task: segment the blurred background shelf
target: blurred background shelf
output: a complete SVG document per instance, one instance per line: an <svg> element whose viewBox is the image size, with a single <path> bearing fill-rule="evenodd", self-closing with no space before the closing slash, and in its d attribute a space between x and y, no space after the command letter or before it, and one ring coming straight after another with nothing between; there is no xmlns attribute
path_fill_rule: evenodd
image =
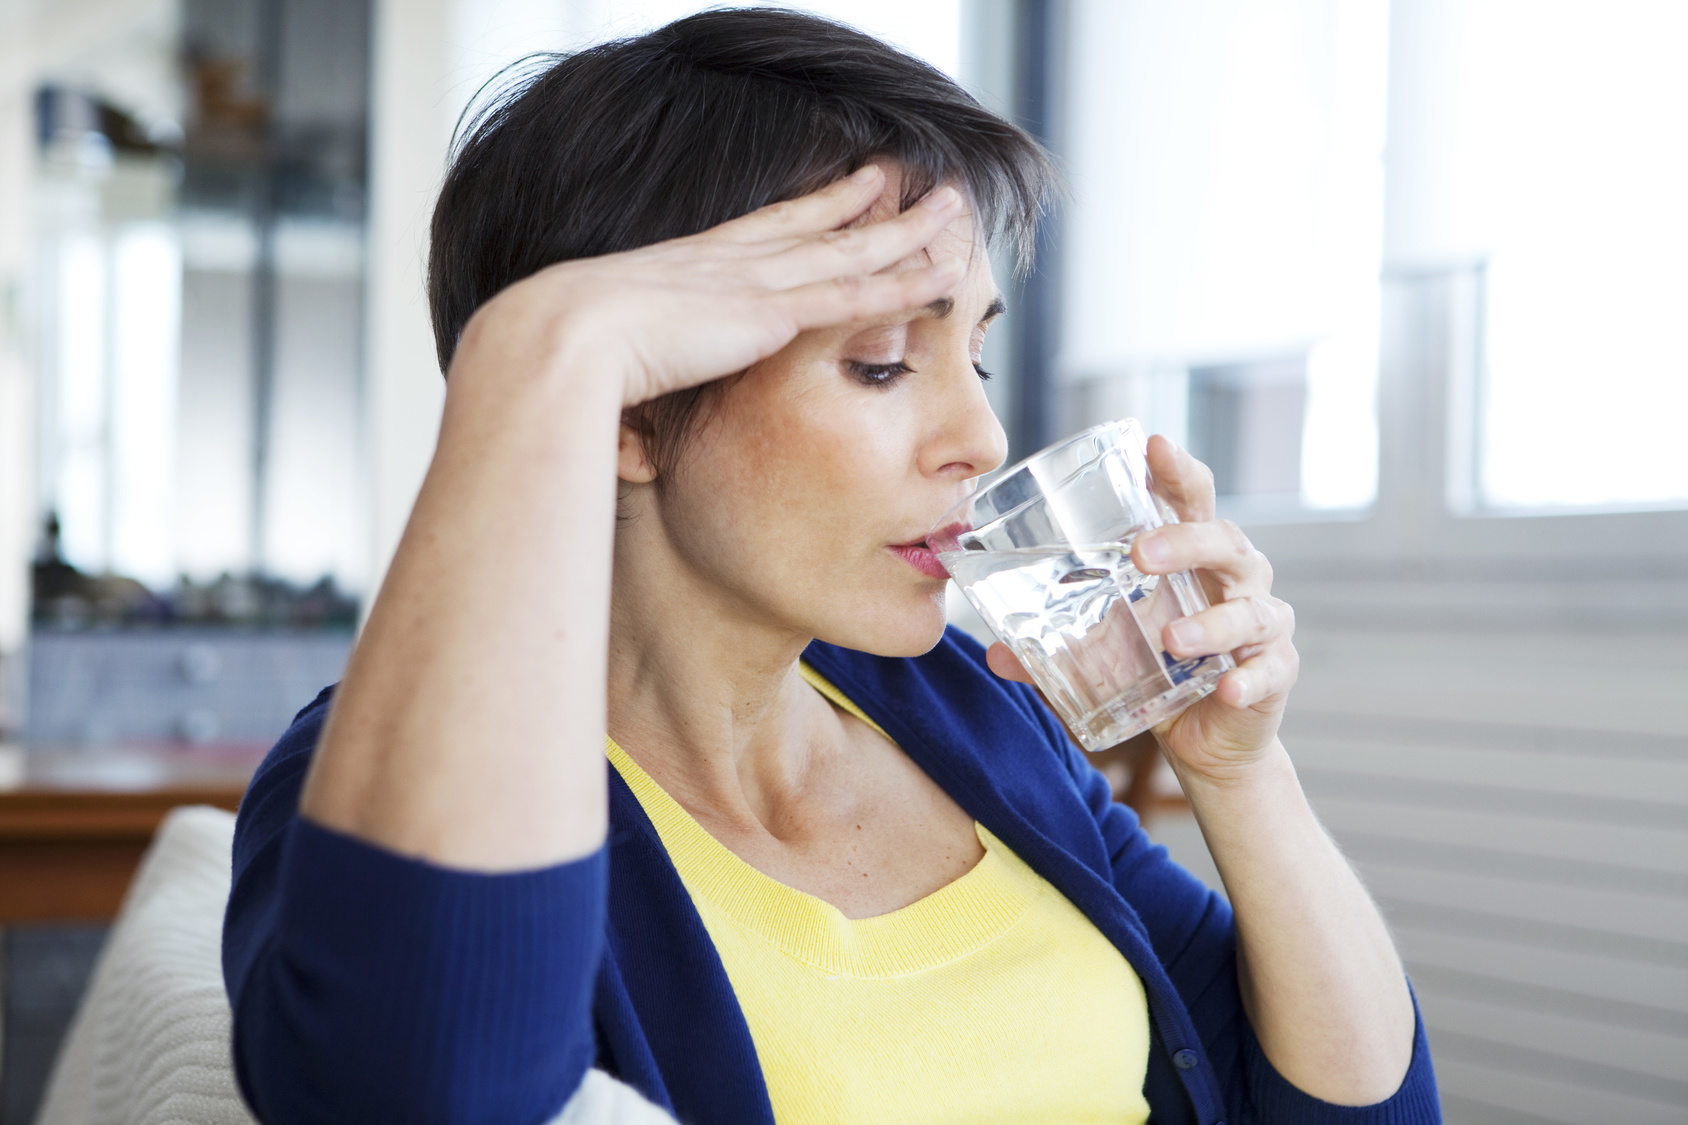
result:
<svg viewBox="0 0 1688 1125"><path fill-rule="evenodd" d="M103 921L115 916L134 870L165 813L179 805L204 804L234 811L266 747L251 744L187 748L166 747L66 753L26 752L13 745L0 754L0 797L0 926L42 922Z"/></svg>

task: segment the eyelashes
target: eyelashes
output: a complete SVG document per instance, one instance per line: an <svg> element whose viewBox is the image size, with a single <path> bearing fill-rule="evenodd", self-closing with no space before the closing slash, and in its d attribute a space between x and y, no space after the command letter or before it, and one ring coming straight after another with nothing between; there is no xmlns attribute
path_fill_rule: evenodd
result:
<svg viewBox="0 0 1688 1125"><path fill-rule="evenodd" d="M887 387L903 376L914 371L906 362L900 360L891 363L873 364L847 360L845 366L853 376L865 385L877 387ZM972 366L981 380L988 381L993 377L991 372L985 370L979 362L974 362Z"/></svg>
<svg viewBox="0 0 1688 1125"><path fill-rule="evenodd" d="M847 360L846 366L852 375L865 385L879 387L889 386L902 376L913 371L905 362L900 360L891 363L873 364Z"/></svg>

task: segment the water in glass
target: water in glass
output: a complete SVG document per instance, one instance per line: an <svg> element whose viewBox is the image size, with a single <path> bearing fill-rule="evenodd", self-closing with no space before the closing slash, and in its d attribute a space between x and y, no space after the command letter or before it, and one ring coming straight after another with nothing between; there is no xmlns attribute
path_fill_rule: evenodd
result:
<svg viewBox="0 0 1688 1125"><path fill-rule="evenodd" d="M1235 665L1225 654L1177 661L1161 644L1162 629L1172 620L1208 608L1205 595L1189 574L1143 575L1129 559L1133 533L1106 545L944 551L938 556L972 604L1038 682L1086 750L1101 750L1133 737L1213 690L1218 678Z"/></svg>

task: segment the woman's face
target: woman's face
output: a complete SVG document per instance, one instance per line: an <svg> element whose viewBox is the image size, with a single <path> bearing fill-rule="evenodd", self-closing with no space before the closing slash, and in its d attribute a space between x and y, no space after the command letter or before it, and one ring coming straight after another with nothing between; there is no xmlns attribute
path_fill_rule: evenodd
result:
<svg viewBox="0 0 1688 1125"><path fill-rule="evenodd" d="M636 533L637 550L672 556L636 561L661 565L689 599L708 598L728 617L883 655L918 655L937 643L944 626L944 577L923 542L932 525L966 492L966 482L1000 465L1006 454L1006 436L985 398L979 366L986 327L1003 310L983 245L976 242L972 216L964 213L921 255L891 267L896 271L952 256L967 262L967 273L950 296L915 312L805 334L723 387L662 490L646 485L636 490L635 521L654 516L663 534ZM884 201L867 218L889 215ZM897 198L894 181L883 198Z"/></svg>

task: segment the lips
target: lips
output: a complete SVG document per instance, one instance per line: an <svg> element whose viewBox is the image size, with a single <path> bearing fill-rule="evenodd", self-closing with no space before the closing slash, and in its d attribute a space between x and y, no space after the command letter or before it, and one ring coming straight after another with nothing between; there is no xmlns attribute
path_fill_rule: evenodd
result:
<svg viewBox="0 0 1688 1125"><path fill-rule="evenodd" d="M970 524L963 522L953 522L930 533L925 544L939 551L949 551L963 549L958 536L973 529Z"/></svg>
<svg viewBox="0 0 1688 1125"><path fill-rule="evenodd" d="M947 579L949 575L937 558L933 550L924 541L908 544L891 546L889 550L911 566L926 576L937 579Z"/></svg>

